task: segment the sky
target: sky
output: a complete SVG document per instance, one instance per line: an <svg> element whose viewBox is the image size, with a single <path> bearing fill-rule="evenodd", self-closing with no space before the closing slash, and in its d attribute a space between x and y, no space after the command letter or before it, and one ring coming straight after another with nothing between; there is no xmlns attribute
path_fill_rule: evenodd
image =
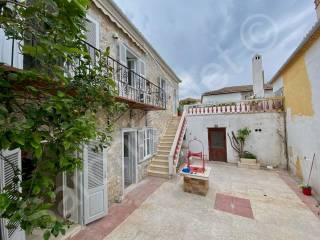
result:
<svg viewBox="0 0 320 240"><path fill-rule="evenodd" d="M192 97L200 98L202 93L224 87L237 85L252 84L252 68L251 59L257 53L262 55L265 74L265 82L269 81L300 43L316 22L316 13L314 7L314 0L247 0L243 1L231 0L114 0L117 4L177 75L182 81L180 88L180 98Z"/></svg>

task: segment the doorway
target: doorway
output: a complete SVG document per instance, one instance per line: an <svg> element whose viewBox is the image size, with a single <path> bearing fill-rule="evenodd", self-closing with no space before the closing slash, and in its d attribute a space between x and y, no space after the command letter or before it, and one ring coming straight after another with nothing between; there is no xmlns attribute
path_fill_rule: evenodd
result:
<svg viewBox="0 0 320 240"><path fill-rule="evenodd" d="M136 159L137 153L136 155L137 149L137 143L136 145L137 139L137 135L136 131L125 131L123 134L123 159L124 173L123 171L124 177L123 175L124 181L124 189L128 188L132 184L136 183L136 172L137 163Z"/></svg>
<svg viewBox="0 0 320 240"><path fill-rule="evenodd" d="M209 128L208 131L209 152L209 160L212 161L227 162L227 157L226 138L226 128Z"/></svg>

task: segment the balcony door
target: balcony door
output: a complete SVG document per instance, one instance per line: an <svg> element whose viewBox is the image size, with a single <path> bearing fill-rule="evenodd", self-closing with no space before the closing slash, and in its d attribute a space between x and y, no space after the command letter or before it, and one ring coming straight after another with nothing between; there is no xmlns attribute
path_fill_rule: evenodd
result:
<svg viewBox="0 0 320 240"><path fill-rule="evenodd" d="M209 152L209 160L212 161L227 162L227 157L226 138L226 129L224 128L209 128L208 131Z"/></svg>

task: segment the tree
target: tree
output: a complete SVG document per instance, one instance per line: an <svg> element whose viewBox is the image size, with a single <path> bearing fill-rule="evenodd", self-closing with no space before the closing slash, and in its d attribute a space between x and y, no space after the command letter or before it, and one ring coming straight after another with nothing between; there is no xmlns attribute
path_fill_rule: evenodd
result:
<svg viewBox="0 0 320 240"><path fill-rule="evenodd" d="M237 136L232 130L232 136L229 135L229 133L228 133L228 137L230 141L232 147L238 154L239 158L256 158L254 155L244 150L244 148L246 140L251 133L251 131L248 127L240 129L237 132Z"/></svg>
<svg viewBox="0 0 320 240"><path fill-rule="evenodd" d="M99 139L101 143L95 147L97 151L110 143L113 119L124 109L123 105L118 104L113 100L117 90L107 63L108 51L102 52L95 50L94 63L85 43L86 10L89 6L89 0L34 0L25 2L0 1L0 24L7 37L19 40L19 49L29 63L27 68L23 70L12 70L4 65L0 65L0 149L12 149L19 148L30 156L30 163L35 166L31 176L23 181L18 177L21 173L15 168L14 185L22 188L22 192L18 191L17 187L6 186L4 192L0 193L0 217L9 220L8 228L17 223L29 234L37 227L45 230L44 239L49 239L51 235L57 236L65 233L65 228L68 222L58 219L49 211L55 200L55 177L62 172L72 172L76 169L82 167L82 159L76 157L74 153L81 150L82 145L88 143L90 139ZM103 111L110 121L102 128L97 123L95 114L99 111Z"/></svg>

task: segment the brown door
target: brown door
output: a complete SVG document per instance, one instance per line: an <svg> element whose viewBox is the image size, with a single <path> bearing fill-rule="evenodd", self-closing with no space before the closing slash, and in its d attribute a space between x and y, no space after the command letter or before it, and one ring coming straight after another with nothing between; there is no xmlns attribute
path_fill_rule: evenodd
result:
<svg viewBox="0 0 320 240"><path fill-rule="evenodd" d="M210 128L212 129L208 129L209 149L209 160L212 161L216 161L227 162L226 142L226 129L224 128Z"/></svg>

